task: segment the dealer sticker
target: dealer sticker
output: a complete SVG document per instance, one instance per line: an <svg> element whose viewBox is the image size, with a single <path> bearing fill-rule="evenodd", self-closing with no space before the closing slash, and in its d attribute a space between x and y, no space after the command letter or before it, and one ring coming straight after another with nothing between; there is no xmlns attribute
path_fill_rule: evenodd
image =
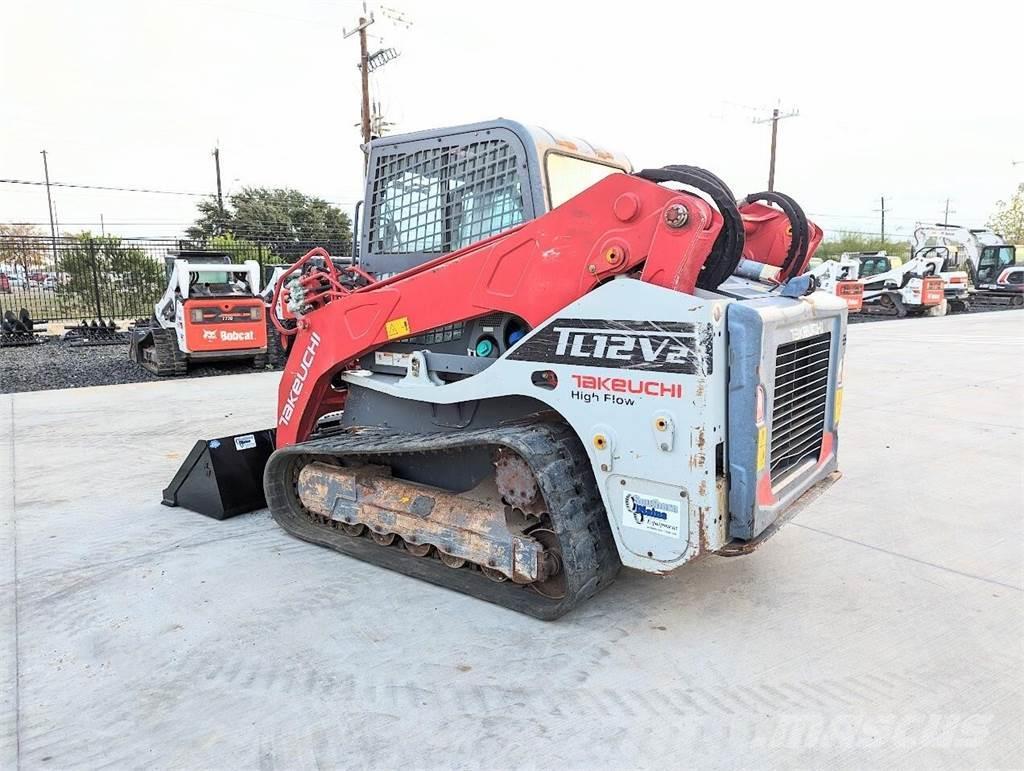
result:
<svg viewBox="0 0 1024 771"><path fill-rule="evenodd" d="M256 448L256 443L255 436L251 434L234 437L234 443L237 451L241 451Z"/></svg>
<svg viewBox="0 0 1024 771"><path fill-rule="evenodd" d="M677 501L623 490L623 525L667 537L676 538L680 537L682 505L685 500Z"/></svg>

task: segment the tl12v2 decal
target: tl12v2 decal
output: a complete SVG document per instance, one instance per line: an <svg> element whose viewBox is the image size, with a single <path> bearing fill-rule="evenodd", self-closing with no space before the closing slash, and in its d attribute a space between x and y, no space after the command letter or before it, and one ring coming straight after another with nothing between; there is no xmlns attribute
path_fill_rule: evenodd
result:
<svg viewBox="0 0 1024 771"><path fill-rule="evenodd" d="M698 325L688 322L667 322L624 320L559 318L543 328L510 355L509 359L610 368L646 370L684 374L711 373L711 349L698 334Z"/></svg>

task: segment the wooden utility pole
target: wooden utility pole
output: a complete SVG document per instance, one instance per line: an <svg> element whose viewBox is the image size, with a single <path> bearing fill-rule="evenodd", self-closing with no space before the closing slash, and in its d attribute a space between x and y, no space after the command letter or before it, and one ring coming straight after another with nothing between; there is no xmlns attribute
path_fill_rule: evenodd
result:
<svg viewBox="0 0 1024 771"><path fill-rule="evenodd" d="M880 236L883 246L885 242L885 215L887 210L885 204L885 197L881 195L880 202L880 209L876 210L880 212L880 216L881 220L880 225Z"/></svg>
<svg viewBox="0 0 1024 771"><path fill-rule="evenodd" d="M361 89L361 109L362 139L364 144L370 142L371 134L369 83L369 56L366 29L367 23L366 17L360 17L359 23Z"/></svg>
<svg viewBox="0 0 1024 771"><path fill-rule="evenodd" d="M219 155L219 147L216 147L212 152L215 162L216 183L217 193L218 207L221 214L223 217L224 209L222 191L221 173Z"/></svg>
<svg viewBox="0 0 1024 771"><path fill-rule="evenodd" d="M783 115L778 107L772 109L772 114L770 118L756 119L753 122L757 124L771 122L772 126L771 134L770 163L768 185L768 191L774 191L774 186L777 144L777 133L779 120L799 115L799 110L794 110Z"/></svg>
<svg viewBox="0 0 1024 771"><path fill-rule="evenodd" d="M51 233L51 242L54 265L56 271L57 257L56 231L53 205L50 188L50 181L48 172L47 153L45 149L40 152L43 158L45 182L48 202L48 208Z"/></svg>
<svg viewBox="0 0 1024 771"><path fill-rule="evenodd" d="M218 209L218 214L217 233L219 234L223 226L225 219L225 213L222 192L221 174L219 152L219 146L216 146L212 152L215 163L216 182Z"/></svg>
<svg viewBox="0 0 1024 771"><path fill-rule="evenodd" d="M346 39L358 33L360 48L361 98L361 126L362 142L367 145L371 139L371 122L369 84L369 54L367 36L367 28L375 21L372 13L367 15L365 2L363 8L363 15L359 17L357 27L352 30L343 30L343 37Z"/></svg>
<svg viewBox="0 0 1024 771"><path fill-rule="evenodd" d="M945 205L943 223L944 228L949 226L949 214L951 213L950 206L950 200L948 197L945 201ZM952 213L956 214L956 211L952 209Z"/></svg>

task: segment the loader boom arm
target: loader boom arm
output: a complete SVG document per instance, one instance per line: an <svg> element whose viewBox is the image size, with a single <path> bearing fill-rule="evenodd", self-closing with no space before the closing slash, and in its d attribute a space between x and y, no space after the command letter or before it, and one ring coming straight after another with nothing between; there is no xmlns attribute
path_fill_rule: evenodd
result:
<svg viewBox="0 0 1024 771"><path fill-rule="evenodd" d="M344 406L344 392L330 388L334 375L380 345L497 311L515 314L532 328L608 279L629 273L655 285L691 293L724 222L720 213L697 195L675 191L633 175L617 174L605 178L556 209L517 228L341 296L334 291L324 304L299 318L297 336L278 390L277 447L284 447L309 438L320 416Z"/></svg>

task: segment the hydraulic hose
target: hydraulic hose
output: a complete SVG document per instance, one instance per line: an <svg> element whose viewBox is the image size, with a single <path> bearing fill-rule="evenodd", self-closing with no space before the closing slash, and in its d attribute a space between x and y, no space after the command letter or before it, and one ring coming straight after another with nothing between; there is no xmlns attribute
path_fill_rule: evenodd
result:
<svg viewBox="0 0 1024 771"><path fill-rule="evenodd" d="M683 165L672 165L657 169L643 169L636 176L658 183L673 182L693 188L707 195L724 218L723 228L716 239L704 267L697 278L696 286L706 290L714 290L733 273L742 256L744 241L744 233L741 216L732 193L726 184L711 172L698 167Z"/></svg>
<svg viewBox="0 0 1024 771"><path fill-rule="evenodd" d="M806 256L810 243L808 222L802 209L796 201L788 195L771 191L764 191L748 195L742 203L752 203L758 201L763 201L777 204L786 215L792 230L790 245L780 270L780 284L793 277L802 265L803 260L797 258Z"/></svg>

